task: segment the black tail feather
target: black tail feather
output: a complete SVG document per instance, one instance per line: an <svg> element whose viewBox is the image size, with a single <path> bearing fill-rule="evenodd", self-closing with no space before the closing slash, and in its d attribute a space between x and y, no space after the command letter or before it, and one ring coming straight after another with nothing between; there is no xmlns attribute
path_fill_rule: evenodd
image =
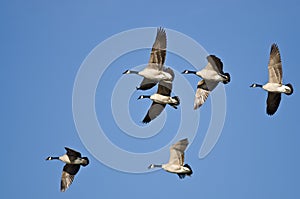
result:
<svg viewBox="0 0 300 199"><path fill-rule="evenodd" d="M224 73L224 75L228 78L222 82L225 84L228 84L231 80L230 74L228 73Z"/></svg>
<svg viewBox="0 0 300 199"><path fill-rule="evenodd" d="M177 173L177 174L181 180L182 179L186 177L184 176L190 176L194 173L193 172L191 168L188 164L185 164L184 167L188 168L190 171L186 173Z"/></svg>
<svg viewBox="0 0 300 199"><path fill-rule="evenodd" d="M86 166L89 164L89 159L86 157L82 157L82 159L86 160L86 162L81 164L81 165L85 167Z"/></svg>
<svg viewBox="0 0 300 199"><path fill-rule="evenodd" d="M173 103L169 103L169 105L176 109L178 108L176 107L180 104L180 100L178 96L175 96L171 98L173 99L177 102Z"/></svg>
<svg viewBox="0 0 300 199"><path fill-rule="evenodd" d="M184 179L186 175L187 174L179 174L178 172L177 176L178 175L180 179Z"/></svg>
<svg viewBox="0 0 300 199"><path fill-rule="evenodd" d="M186 167L191 171L187 173L186 174L186 175L191 176L193 173L192 168L187 164L185 164L184 167Z"/></svg>
<svg viewBox="0 0 300 199"><path fill-rule="evenodd" d="M175 96L171 98L177 101L178 102L173 104L178 105L180 104L180 100L178 96Z"/></svg>
<svg viewBox="0 0 300 199"><path fill-rule="evenodd" d="M291 90L291 92L289 93L284 93L287 95L291 95L292 94L294 90L292 84L289 83L284 86L288 86Z"/></svg>

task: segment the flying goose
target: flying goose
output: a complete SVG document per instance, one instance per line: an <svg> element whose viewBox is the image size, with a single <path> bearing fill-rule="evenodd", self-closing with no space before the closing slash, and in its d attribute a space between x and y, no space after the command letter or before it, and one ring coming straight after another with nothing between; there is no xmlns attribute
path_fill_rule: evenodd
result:
<svg viewBox="0 0 300 199"><path fill-rule="evenodd" d="M142 122L144 123L148 123L157 117L164 109L166 105L167 104L168 104L177 110L177 106L180 104L180 100L178 96L171 97L172 86L172 82L161 81L158 86L158 89L156 93L152 95L140 95L138 99L150 98L153 102L148 111ZM170 69L168 69L170 74L172 74L172 81L174 77L174 72Z"/></svg>
<svg viewBox="0 0 300 199"><path fill-rule="evenodd" d="M193 71L185 70L181 73L184 74L194 74L202 78L203 79L198 82L194 103L194 109L196 109L200 107L205 102L209 95L212 90L217 86L219 82L226 84L230 82L230 74L228 73L224 73L223 70L223 64L221 60L217 57L214 55L210 55L208 56L207 57L208 63L205 68L199 71Z"/></svg>
<svg viewBox="0 0 300 199"><path fill-rule="evenodd" d="M188 164L184 164L184 152L188 144L188 140L189 139L185 138L172 145L170 148L170 155L169 162L165 164L160 165L152 164L147 168L149 169L158 167L163 169L168 172L174 173L178 175L180 179L184 178L186 175L191 176L193 172L191 168Z"/></svg>
<svg viewBox="0 0 300 199"><path fill-rule="evenodd" d="M249 87L260 87L268 92L267 102L266 100L267 106L266 111L268 115L273 115L277 110L279 106L281 99L281 93L285 93L287 95L291 95L293 92L293 88L291 84L290 83L283 85L282 82L282 66L280 54L278 46L274 43L271 47L270 56L268 66L269 78L269 82L264 85L254 83Z"/></svg>
<svg viewBox="0 0 300 199"><path fill-rule="evenodd" d="M172 81L173 77L170 73L168 73L169 70L163 66L165 61L166 53L166 33L164 29L162 28L158 28L156 38L154 43L152 47L150 58L148 65L142 70L140 71L127 70L122 74L136 74L141 76L144 77L139 87L136 88L139 90L147 90L153 87L159 82L163 80L166 81Z"/></svg>
<svg viewBox="0 0 300 199"><path fill-rule="evenodd" d="M86 157L81 157L81 154L78 152L74 150L67 147L65 147L65 149L67 152L67 153L61 156L57 157L52 157L50 156L45 159L48 160L54 160L56 159L66 163L64 167L63 166L63 170L61 178L61 189L60 187L61 192L63 192L67 190L72 183L74 179L75 176L79 170L81 165L85 167L86 166L89 164L89 159Z"/></svg>

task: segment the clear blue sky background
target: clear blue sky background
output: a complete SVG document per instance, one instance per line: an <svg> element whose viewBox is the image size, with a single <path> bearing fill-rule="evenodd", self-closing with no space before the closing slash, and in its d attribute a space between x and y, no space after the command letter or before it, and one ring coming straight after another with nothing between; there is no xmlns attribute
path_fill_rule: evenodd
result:
<svg viewBox="0 0 300 199"><path fill-rule="evenodd" d="M12 0L0 2L1 40L1 122L1 197L6 198L119 198L183 198L260 198L299 198L299 180L300 176L298 114L299 116L299 73L298 50L300 30L299 25L299 2L290 0L282 1L233 1L189 1L178 3L171 1L81 1L77 0L53 1L23 1ZM80 140L74 124L72 110L72 94L74 81L79 67L91 50L104 40L117 33L134 28L160 26L179 31L196 40L210 53L218 55L224 62L224 69L232 75L232 82L226 86L227 102L226 122L220 139L213 151L204 159L198 159L198 153L210 119L210 99L200 110L201 115L200 128L194 141L187 151L186 161L192 166L194 173L192 177L180 180L174 175L161 171L144 174L133 174L116 171L102 164L90 154ZM266 93L261 90L248 88L254 82L266 83L268 77L267 68L270 47L273 42L278 43L282 57L285 83L291 82L296 90L292 96L283 96L278 112L270 118L265 112ZM64 145L78 150L91 159L91 165L81 169L70 189L65 194L58 191L63 164L59 162L47 162L43 160L49 155L60 155L64 153ZM133 146L131 138L118 131L109 112L103 112L98 104L97 112L108 116L105 122L107 129L114 129L108 135L117 145L135 152L147 152L165 145L176 134L175 130L166 130L151 140L135 140ZM150 103L150 101L137 102L138 110L131 111L136 121L143 117ZM117 81L125 69L135 66L119 63L120 68L111 73ZM139 56L136 65L148 62L149 51L143 51ZM178 116L174 110L167 108L171 116L166 119L172 121L172 115ZM197 77L188 76L189 81L194 85L198 81ZM168 53L166 61L167 65L175 64ZM187 65L173 69L180 71L191 66ZM97 93L97 99L101 99L101 93Z"/></svg>

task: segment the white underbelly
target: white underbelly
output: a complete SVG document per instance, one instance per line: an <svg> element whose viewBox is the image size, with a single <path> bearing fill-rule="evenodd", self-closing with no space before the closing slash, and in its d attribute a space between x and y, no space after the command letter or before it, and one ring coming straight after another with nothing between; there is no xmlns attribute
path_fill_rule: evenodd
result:
<svg viewBox="0 0 300 199"><path fill-rule="evenodd" d="M172 164L171 165L167 164L165 166L164 164L162 168L167 171L171 173L175 173L179 174L181 173L183 174L189 172L185 169L183 168L185 167L181 166Z"/></svg>
<svg viewBox="0 0 300 199"><path fill-rule="evenodd" d="M281 93L285 92L285 88L284 87L286 86L276 83L268 83L264 85L263 86L262 88L267 91L270 92L274 92Z"/></svg>
<svg viewBox="0 0 300 199"><path fill-rule="evenodd" d="M157 94L153 94L150 98L151 99L155 102L162 104L175 103L176 100L171 98L170 96L166 96L162 95L155 93Z"/></svg>
<svg viewBox="0 0 300 199"><path fill-rule="evenodd" d="M169 164L165 164L167 165L163 165L162 168L167 171L172 173L176 173L180 172L181 168L181 166L172 164L171 165Z"/></svg>
<svg viewBox="0 0 300 199"><path fill-rule="evenodd" d="M60 160L65 163L70 164L71 162L68 156L66 154L64 155L59 157Z"/></svg>
<svg viewBox="0 0 300 199"><path fill-rule="evenodd" d="M172 80L172 76L168 73L154 69L149 69L141 71L140 70L139 75L140 75L146 78L154 81L157 82L164 80L165 81L170 81Z"/></svg>
<svg viewBox="0 0 300 199"><path fill-rule="evenodd" d="M200 71L196 74L199 76L203 79L208 81L221 82L225 80L222 76L220 76L217 72L209 70L204 70L206 71Z"/></svg>

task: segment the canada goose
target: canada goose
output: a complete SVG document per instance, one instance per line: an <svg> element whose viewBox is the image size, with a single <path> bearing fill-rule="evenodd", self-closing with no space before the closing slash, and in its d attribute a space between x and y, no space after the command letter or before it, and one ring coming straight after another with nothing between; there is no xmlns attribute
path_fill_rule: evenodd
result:
<svg viewBox="0 0 300 199"><path fill-rule="evenodd" d="M180 179L184 178L186 175L191 176L193 172L191 168L188 164L184 164L184 152L188 144L189 143L187 138L185 138L172 145L170 148L170 155L169 162L165 164L160 165L152 164L147 168L149 169L158 167L163 169L168 172L175 173L179 176Z"/></svg>
<svg viewBox="0 0 300 199"><path fill-rule="evenodd" d="M173 79L172 75L168 72L169 70L163 66L165 61L166 53L166 33L164 29L162 28L158 28L156 38L152 48L149 62L146 68L145 68L141 71L126 70L123 74L137 74L143 77L145 77L144 78L139 87L136 88L139 90L147 90L153 87L159 82L163 80L166 81L172 81Z"/></svg>
<svg viewBox="0 0 300 199"><path fill-rule="evenodd" d="M138 99L150 98L153 102L142 122L144 123L148 123L154 119L162 112L166 105L167 104L168 104L177 110L177 106L180 104L180 100L178 96L171 97L172 86L172 82L169 82L161 81L158 86L158 88L157 93L154 94L150 96L151 95L140 95ZM174 74L171 69L168 70L171 70L170 73L174 78Z"/></svg>
<svg viewBox="0 0 300 199"><path fill-rule="evenodd" d="M85 167L86 166L89 164L89 159L86 157L81 157L81 154L78 152L72 149L65 147L65 149L67 152L67 153L61 156L57 157L52 157L50 156L45 159L48 160L54 160L56 159L66 163L64 167L63 166L63 170L61 178L61 189L60 187L61 192L63 192L67 189L69 188L73 181L75 176L79 170L81 165Z"/></svg>
<svg viewBox="0 0 300 199"><path fill-rule="evenodd" d="M208 63L205 68L197 72L198 71L192 71L186 70L181 73L184 74L194 74L202 78L203 79L198 82L194 103L194 109L198 108L205 102L208 97L210 92L217 86L219 82L226 84L230 82L230 74L228 73L224 73L223 70L223 64L221 60L217 57L214 55L210 55L208 56L207 57Z"/></svg>
<svg viewBox="0 0 300 199"><path fill-rule="evenodd" d="M264 85L254 83L249 87L260 87L268 92L267 102L266 100L267 106L266 111L268 115L273 115L277 110L279 106L281 99L281 93L285 93L287 95L291 95L293 92L293 88L291 84L287 84L283 85L282 82L282 66L280 54L278 46L274 43L271 47L270 56L268 66L269 78L269 82Z"/></svg>

